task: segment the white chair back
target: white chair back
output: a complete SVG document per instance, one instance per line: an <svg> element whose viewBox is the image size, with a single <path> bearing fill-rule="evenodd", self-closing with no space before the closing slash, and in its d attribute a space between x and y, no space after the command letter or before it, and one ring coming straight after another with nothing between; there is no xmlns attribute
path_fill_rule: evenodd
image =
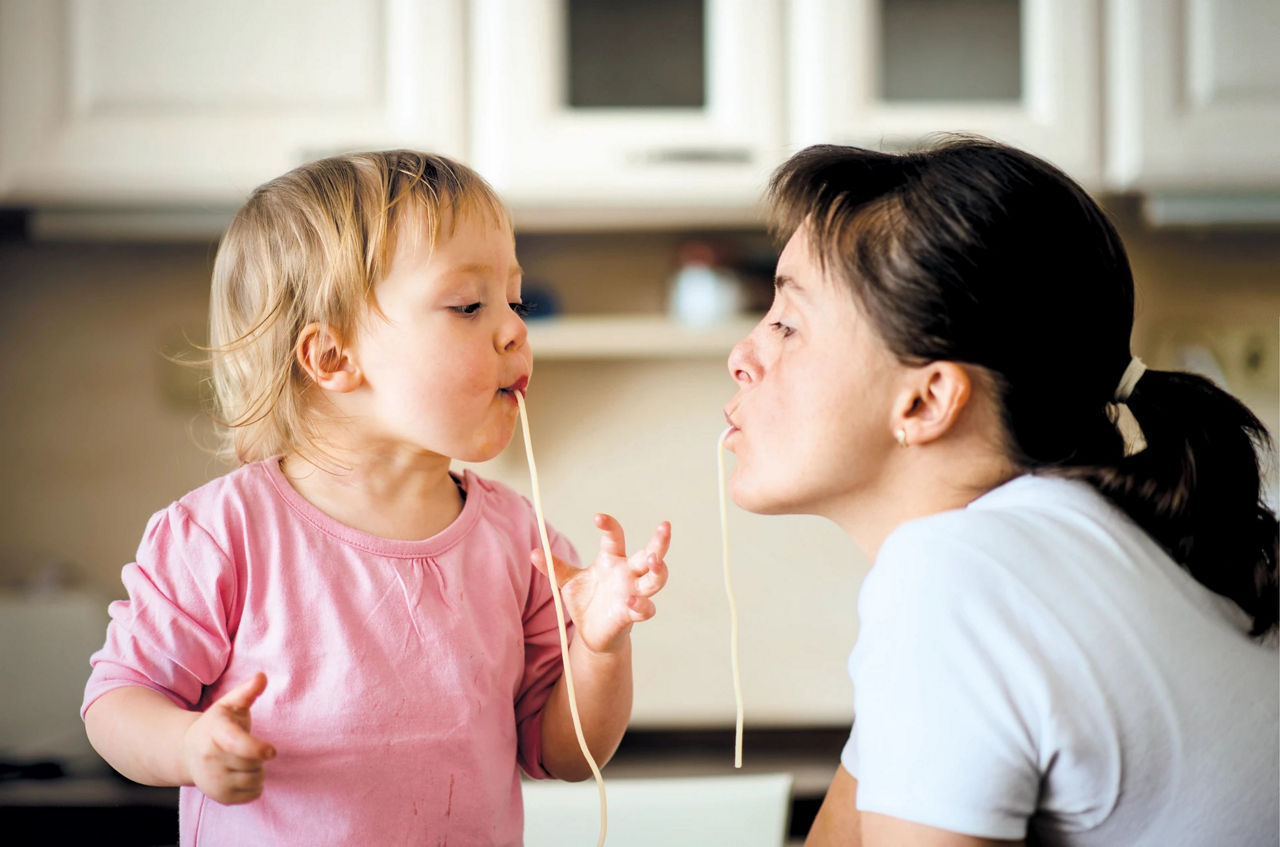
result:
<svg viewBox="0 0 1280 847"><path fill-rule="evenodd" d="M790 803L792 777L787 772L728 776L606 779L608 810L607 847L706 847L710 845L732 845L736 847L780 847L785 842ZM525 780L524 785L525 847L594 847L599 827L598 789L593 781L574 783Z"/></svg>

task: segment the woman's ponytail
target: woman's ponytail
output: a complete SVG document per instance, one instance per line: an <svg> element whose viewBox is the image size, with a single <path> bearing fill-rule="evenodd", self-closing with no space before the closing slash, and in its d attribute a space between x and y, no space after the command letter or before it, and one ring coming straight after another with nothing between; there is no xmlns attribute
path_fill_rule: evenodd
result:
<svg viewBox="0 0 1280 847"><path fill-rule="evenodd" d="M1167 552L1205 586L1237 603L1253 619L1252 636L1264 635L1276 627L1280 603L1280 583L1277 576L1277 518L1262 501L1263 456L1270 456L1270 439L1264 426L1247 407L1203 377L1184 372L1146 371L1126 402L1141 429L1147 446L1110 467L1076 467L1069 475L1090 481L1158 541Z"/></svg>

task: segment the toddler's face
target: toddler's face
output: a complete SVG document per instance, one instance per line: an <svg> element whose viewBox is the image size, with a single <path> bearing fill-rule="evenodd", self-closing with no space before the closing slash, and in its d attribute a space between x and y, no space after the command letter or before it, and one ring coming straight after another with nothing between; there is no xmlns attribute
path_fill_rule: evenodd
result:
<svg viewBox="0 0 1280 847"><path fill-rule="evenodd" d="M523 321L519 314L521 274L510 229L492 222L484 214L474 213L443 221L436 249L430 250L426 235L398 238L385 276L374 288L382 316L371 310L359 327L354 347L364 378L362 415L367 417L371 436L377 445L397 450L434 453L465 461L484 461L497 455L511 439L519 411L512 391L523 391L531 374L532 358ZM400 227L421 226L408 216Z"/></svg>

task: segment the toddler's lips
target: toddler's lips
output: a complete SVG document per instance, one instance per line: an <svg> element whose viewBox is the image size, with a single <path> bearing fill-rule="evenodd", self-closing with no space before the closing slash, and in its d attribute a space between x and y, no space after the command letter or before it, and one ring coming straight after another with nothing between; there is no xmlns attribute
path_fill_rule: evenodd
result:
<svg viewBox="0 0 1280 847"><path fill-rule="evenodd" d="M529 380L528 375L519 377L515 382L510 385L500 389L501 392L512 394L518 392L523 395L527 394L527 387Z"/></svg>

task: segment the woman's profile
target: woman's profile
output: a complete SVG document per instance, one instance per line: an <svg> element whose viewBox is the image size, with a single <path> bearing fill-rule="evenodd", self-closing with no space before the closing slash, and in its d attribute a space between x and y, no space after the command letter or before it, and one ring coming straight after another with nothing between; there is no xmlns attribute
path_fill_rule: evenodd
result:
<svg viewBox="0 0 1280 847"><path fill-rule="evenodd" d="M732 428L725 442L738 458L729 489L737 504L757 513L815 513L838 523L873 563L858 599L859 634L850 659L855 715L850 738L808 844L1275 845L1279 826L1276 516L1260 499L1270 437L1255 415L1223 390L1193 374L1148 369L1130 351L1135 289L1125 250L1109 219L1083 190L1053 166L1029 154L983 139L949 138L925 151L894 155L832 145L807 148L778 168L769 190L776 229L785 238L771 311L728 358L738 390L724 410ZM1117 421L1136 420L1127 438Z"/></svg>

